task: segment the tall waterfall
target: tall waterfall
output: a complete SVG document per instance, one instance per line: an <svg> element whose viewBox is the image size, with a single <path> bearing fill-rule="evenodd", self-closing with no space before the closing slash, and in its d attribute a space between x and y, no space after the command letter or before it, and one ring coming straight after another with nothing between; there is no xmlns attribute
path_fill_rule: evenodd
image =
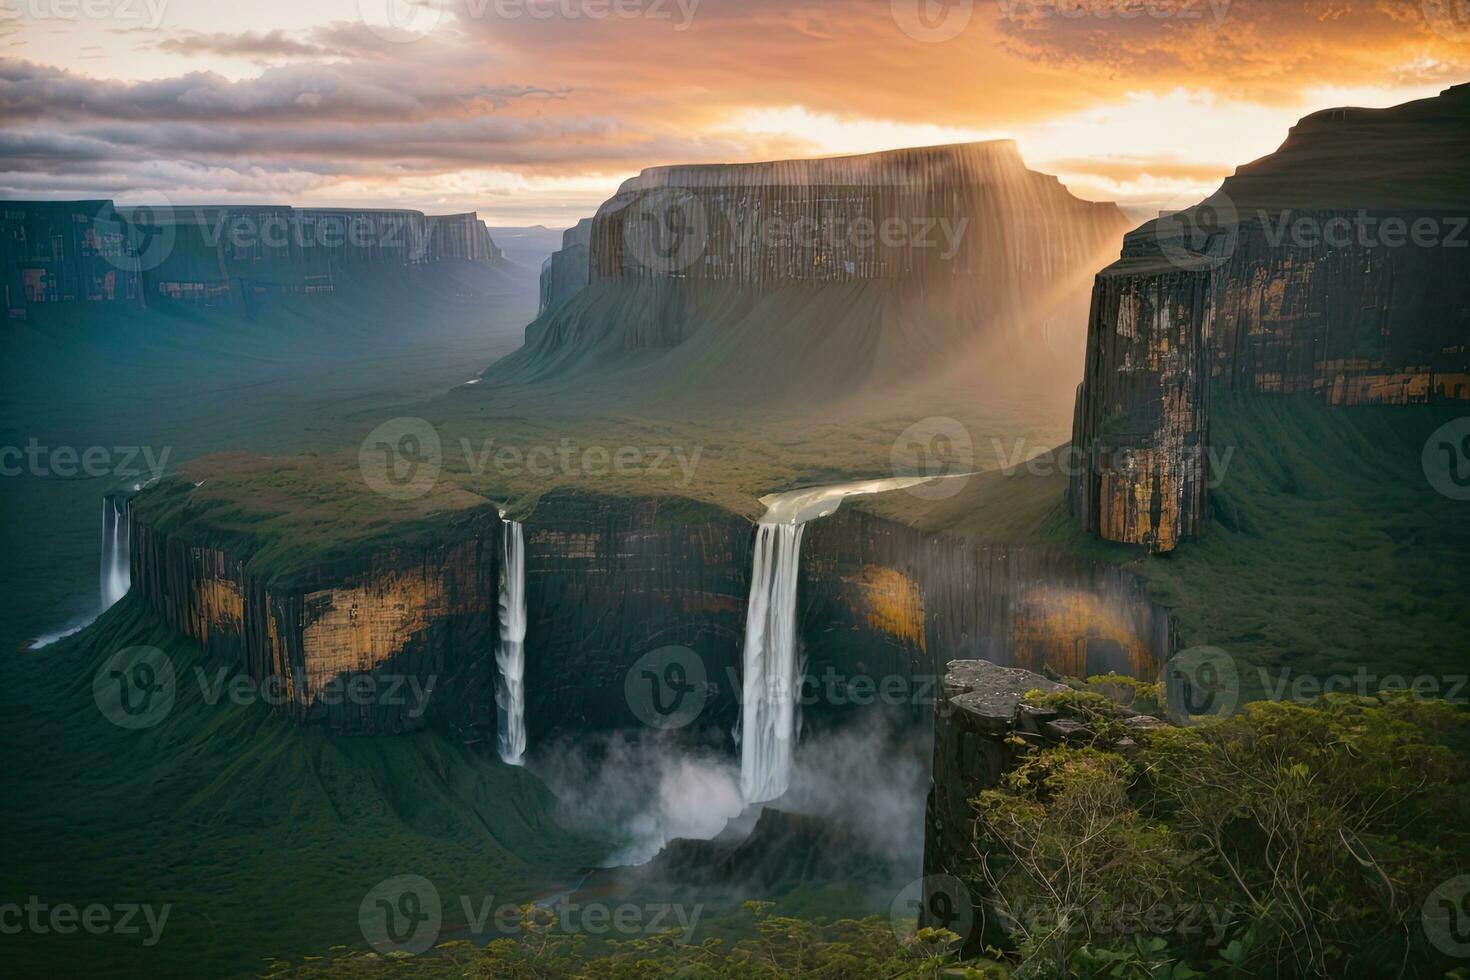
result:
<svg viewBox="0 0 1470 980"><path fill-rule="evenodd" d="M746 804L774 800L788 789L792 757L800 723L798 692L801 674L796 647L796 596L800 547L805 525L801 523L762 523L758 528L743 654L743 692L741 706L741 790Z"/></svg>
<svg viewBox="0 0 1470 980"><path fill-rule="evenodd" d="M100 577L101 607L104 611L124 596L130 588L130 509L126 501L104 495L102 509L102 531Z"/></svg>
<svg viewBox="0 0 1470 980"><path fill-rule="evenodd" d="M846 497L887 492L929 482L934 478L919 476L867 480L793 490L760 498L766 510L758 529L743 651L743 683L739 737L741 749L741 790L746 804L771 801L788 790L793 753L800 729L799 692L803 669L797 654L796 596L801 542L806 521L830 515Z"/></svg>
<svg viewBox="0 0 1470 980"><path fill-rule="evenodd" d="M514 765L523 765L526 746L524 687L524 643L527 623L525 583L523 527L519 522L504 521L503 544L499 601L500 640L496 654L501 680L496 696L500 716L499 735L499 750L502 760Z"/></svg>

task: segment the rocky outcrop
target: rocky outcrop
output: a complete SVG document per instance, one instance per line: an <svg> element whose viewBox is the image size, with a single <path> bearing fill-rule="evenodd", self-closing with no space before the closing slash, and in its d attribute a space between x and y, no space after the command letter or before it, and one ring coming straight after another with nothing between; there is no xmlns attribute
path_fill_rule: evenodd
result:
<svg viewBox="0 0 1470 980"><path fill-rule="evenodd" d="M1077 722L1026 702L1028 692L1064 690L1064 686L1029 671L1001 666L982 660L959 660L948 663L934 715L932 782L926 806L924 853L924 889L920 924L957 930L956 923L963 923L963 951L973 955L988 946L1006 946L1003 924L987 910L985 885L973 873L978 859L973 836L974 811L969 802L983 790L1000 787L1002 776L1016 764L1023 746L1045 746L1077 738L1084 730ZM1128 726L1142 728L1163 724L1158 719L1124 710ZM956 907L958 902L969 902L969 916Z"/></svg>
<svg viewBox="0 0 1470 980"><path fill-rule="evenodd" d="M1144 257L1122 260L1098 276L1089 328L1090 343L1075 414L1073 445L1083 450L1072 488L1073 509L1085 529L1109 540L1141 544L1160 551L1172 550L1181 538L1198 534L1204 526L1207 467L1209 380L1206 345L1198 339L1210 333L1210 270L1199 266L1181 268Z"/></svg>
<svg viewBox="0 0 1470 980"><path fill-rule="evenodd" d="M114 207L111 201L5 202L0 212L0 281L10 318L24 318L31 305L75 300L145 303L167 300L240 310L269 295L334 292L337 272L357 265L409 269L436 262L461 261L494 265L502 257L485 224L473 213L429 217L417 211L292 208L287 206Z"/></svg>
<svg viewBox="0 0 1470 980"><path fill-rule="evenodd" d="M762 809L748 835L722 835L711 840L677 838L668 842L649 863L639 866L596 873L583 885L591 894L613 887L619 894L641 886L668 885L729 889L745 894L767 894L798 882L813 884L852 883L874 877L873 856L851 830L823 817L783 811L769 807Z"/></svg>
<svg viewBox="0 0 1470 980"><path fill-rule="evenodd" d="M538 314L542 314L586 286L590 277L590 255L589 251L592 219L584 218L563 232L561 248L546 259L540 270L540 300Z"/></svg>
<svg viewBox="0 0 1470 980"><path fill-rule="evenodd" d="M1217 193L1195 208L1148 223L1126 237L1121 259L1098 276L1093 291L1085 370L1077 401L1073 441L1086 465L1073 479L1072 508L1083 526L1105 538L1165 551L1204 530L1209 466L1209 404L1212 390L1314 395L1332 405L1403 404L1470 399L1470 131L1470 86L1457 86L1435 98L1384 110L1335 109L1302 119L1278 152L1239 170Z"/></svg>
<svg viewBox="0 0 1470 980"><path fill-rule="evenodd" d="M503 250L494 242L488 227L475 212L432 216L427 216L428 249L427 261L460 260L470 262L493 263L504 259Z"/></svg>

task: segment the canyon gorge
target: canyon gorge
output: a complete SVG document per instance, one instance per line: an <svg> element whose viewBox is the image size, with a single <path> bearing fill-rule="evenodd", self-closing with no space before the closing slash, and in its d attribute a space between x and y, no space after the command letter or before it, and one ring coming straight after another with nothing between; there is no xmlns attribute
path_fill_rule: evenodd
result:
<svg viewBox="0 0 1470 980"><path fill-rule="evenodd" d="M1470 195L1470 85L1387 110L1337 109L1303 118L1277 153L1242 167L1203 203L1134 227L1117 206L1080 199L1002 140L806 160L653 167L628 180L535 271L510 264L478 215L251 206L131 208L106 202L6 202L0 221L0 281L14 328L62 331L56 308L108 306L264 329L318 303L356 303L322 344L378 360L353 318L403 283L511 324L483 363L459 353L457 334L429 381L380 395L348 387L318 416L299 412L236 431L155 477L101 487L100 618L36 649L91 668L125 641L237 678L266 705L214 716L191 701L148 738L185 741L224 718L258 787L283 745L312 747L296 778L331 798L325 844L389 813L445 866L515 884L517 899L741 891L742 899L820 895L843 915L887 910L874 896L922 876L921 907L933 910L933 881L966 876L971 800L1015 768L1022 746L1077 745L1079 725L1026 699L1106 675L1152 685L1180 651L1214 641L1206 614L1237 621L1240 670L1283 651L1245 582L1282 573L1239 542L1276 544L1295 574L1378 545L1421 557L1443 586L1413 612L1425 635L1462 637L1460 619L1442 614L1463 576L1419 524L1303 533L1288 511L1253 510L1258 479L1311 507L1310 479L1347 482L1375 466L1339 451L1389 429L1412 452L1470 398L1470 248L1454 245ZM1364 493L1445 514L1420 481L1417 456ZM965 951L1008 940L976 888ZM1392 245L1358 236L1366 215L1375 229L1431 227L1444 236ZM230 799L221 816L275 834L282 823ZM371 858L333 856L322 866L388 865L391 847L353 839ZM1217 461L1221 432L1243 453L1232 484ZM1138 732L1169 723L1128 708L1121 723ZM1277 442L1248 438L1263 417ZM128 399L170 401L139 384Z"/></svg>

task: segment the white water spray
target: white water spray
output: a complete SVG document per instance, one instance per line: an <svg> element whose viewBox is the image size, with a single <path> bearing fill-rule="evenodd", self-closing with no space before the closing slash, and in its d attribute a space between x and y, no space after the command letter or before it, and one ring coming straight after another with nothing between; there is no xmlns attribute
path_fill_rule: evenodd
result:
<svg viewBox="0 0 1470 980"><path fill-rule="evenodd" d="M130 508L126 502L110 497L103 497L100 581L101 605L103 612L124 596L130 588Z"/></svg>
<svg viewBox="0 0 1470 980"><path fill-rule="evenodd" d="M496 695L500 716L499 747L501 759L513 765L523 765L526 746L524 687L524 644L527 620L526 608L523 527L519 522L505 521L504 526L499 601L500 641L495 655L502 680Z"/></svg>

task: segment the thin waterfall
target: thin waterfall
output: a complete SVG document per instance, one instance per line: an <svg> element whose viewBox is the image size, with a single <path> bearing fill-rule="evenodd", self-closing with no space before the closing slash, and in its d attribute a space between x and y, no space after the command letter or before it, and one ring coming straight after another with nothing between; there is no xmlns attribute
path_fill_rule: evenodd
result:
<svg viewBox="0 0 1470 980"><path fill-rule="evenodd" d="M741 748L741 791L746 804L769 801L780 797L788 789L793 751L799 732L798 688L801 673L796 643L796 596L800 549L805 523L761 523L758 529L744 643L740 738Z"/></svg>
<svg viewBox="0 0 1470 980"><path fill-rule="evenodd" d="M103 496L100 581L101 607L104 611L124 596L130 588L130 509L126 501L115 497Z"/></svg>
<svg viewBox="0 0 1470 980"><path fill-rule="evenodd" d="M499 735L499 754L506 763L523 766L526 744L524 685L524 643L527 623L525 582L523 527L519 522L504 521L499 603L499 643L496 654L501 680L496 696L500 716Z"/></svg>

